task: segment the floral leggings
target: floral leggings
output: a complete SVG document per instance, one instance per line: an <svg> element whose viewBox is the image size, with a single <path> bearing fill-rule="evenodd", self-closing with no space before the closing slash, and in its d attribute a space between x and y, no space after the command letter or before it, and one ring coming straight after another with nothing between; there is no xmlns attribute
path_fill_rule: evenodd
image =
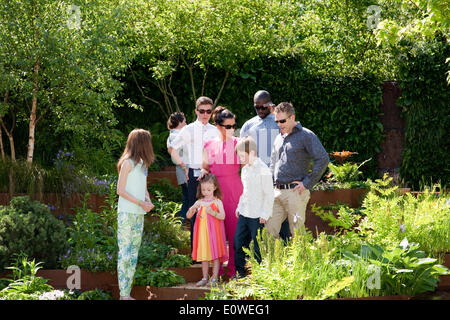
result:
<svg viewBox="0 0 450 320"><path fill-rule="evenodd" d="M141 244L143 229L144 215L124 212L118 212L118 245L119 249L117 270L119 287L120 291L120 297L129 296L131 291L135 271L138 257L138 254Z"/></svg>

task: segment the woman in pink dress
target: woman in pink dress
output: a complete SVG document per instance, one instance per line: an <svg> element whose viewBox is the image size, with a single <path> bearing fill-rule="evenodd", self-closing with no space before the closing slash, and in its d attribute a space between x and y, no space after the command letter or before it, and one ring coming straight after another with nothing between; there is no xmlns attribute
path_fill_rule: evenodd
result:
<svg viewBox="0 0 450 320"><path fill-rule="evenodd" d="M238 140L233 134L236 127L235 115L227 109L223 107L216 107L213 113L213 119L220 133L217 138L206 142L204 146L202 176L209 172L216 176L223 195L222 200L225 212L225 231L229 249L228 260L228 275L231 279L235 274L234 253L233 240L237 223L237 219L235 213L240 197L243 191L243 186L239 174L240 162L235 152L235 147ZM224 271L221 267L221 275Z"/></svg>

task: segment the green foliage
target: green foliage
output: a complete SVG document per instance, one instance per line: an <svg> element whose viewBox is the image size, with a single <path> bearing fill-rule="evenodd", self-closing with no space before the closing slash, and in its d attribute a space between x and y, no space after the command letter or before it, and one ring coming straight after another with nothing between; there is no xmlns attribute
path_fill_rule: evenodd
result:
<svg viewBox="0 0 450 320"><path fill-rule="evenodd" d="M182 192L179 186L175 187L167 178L162 178L164 179L159 179L159 181L155 183L148 185L148 189L150 194L160 198L165 201L170 201L180 203L182 202ZM149 174L151 175L151 171Z"/></svg>
<svg viewBox="0 0 450 320"><path fill-rule="evenodd" d="M7 112L9 117L23 120L33 134L41 116L53 115L55 120L53 124L56 133L60 132L82 134L86 133L99 139L109 139L112 127L116 123L110 108L115 104L114 98L120 87L119 81L115 78L124 69L134 51L125 46L124 36L130 17L127 3L117 6L115 1L78 1L76 6L47 0L31 1L18 1L10 3L4 1L0 3L0 23L3 27L0 32L0 90L3 96L5 92L9 92L11 97L7 102ZM29 155L33 158L33 150L29 144ZM29 123L28 119L35 117L38 121ZM30 107L32 98L34 109Z"/></svg>
<svg viewBox="0 0 450 320"><path fill-rule="evenodd" d="M390 187L388 184L391 179L380 180L372 184L372 188L363 201L361 212L366 215L359 225L361 232L366 236L369 242L384 246L391 248L397 243L405 237L414 243L418 243L421 249L434 256L442 252L446 252L450 251L450 208L448 194L444 193L438 196L433 193L437 189L427 190L416 196L408 193L403 195L396 192L397 187Z"/></svg>
<svg viewBox="0 0 450 320"><path fill-rule="evenodd" d="M117 238L117 199L115 183L111 183L108 195L105 200L106 204L98 214L87 208L88 193L86 194L81 207L76 208L76 214L72 223L68 228L69 234L68 244L69 248L59 259L62 268L66 268L71 265L76 265L85 270L95 272L116 270L117 266L118 249ZM179 204L172 202L163 202L160 197L153 210L159 210L159 220L149 225L150 233L144 233L138 256L138 266L146 268L171 267L182 267L190 265L191 261L189 257L171 253L179 249L186 248L189 244L189 233L182 230L179 218L174 216L174 210L179 209Z"/></svg>
<svg viewBox="0 0 450 320"><path fill-rule="evenodd" d="M77 300L113 300L112 296L108 293L103 290L97 289L93 290L87 291L81 293L77 298Z"/></svg>
<svg viewBox="0 0 450 320"><path fill-rule="evenodd" d="M100 214L87 208L87 202L90 194L86 194L81 207L76 208L76 214L71 225L67 228L69 233L68 245L69 247L66 253L60 256L59 260L62 267L66 268L71 265L77 265L83 269L94 272L115 270L117 266L117 260L118 248L116 235L117 229L117 216L115 188L111 183L109 194L106 199L107 206L103 207Z"/></svg>
<svg viewBox="0 0 450 320"><path fill-rule="evenodd" d="M403 107L403 113L406 120L405 139L405 148L400 172L405 181L409 183L415 190L434 183L439 183L444 187L450 183L450 166L447 158L450 148L450 141L448 137L448 129L450 125L450 119L448 115L450 110L450 90L445 78L445 73L447 69L445 62L450 55L450 45L441 38L430 42L421 44L407 43L399 51L399 77L402 96L398 103Z"/></svg>
<svg viewBox="0 0 450 320"><path fill-rule="evenodd" d="M302 234L297 233L286 245L270 236L269 237L265 229L258 237L262 260L261 265L256 261L252 252L252 247L246 251L250 256L248 262L252 273L243 279L233 280L221 287L211 289L206 298L211 300L238 299L264 299L290 300L327 299L331 298L381 296L403 294L413 296L426 291L434 291L441 275L449 275L450 271L445 267L437 264L437 259L426 257L425 253L419 250L417 244L409 244L405 240L391 249L365 243L360 241L355 250L343 245L338 237L331 237L321 233L315 240L310 233ZM379 282L372 283L374 277L378 277Z"/></svg>
<svg viewBox="0 0 450 320"><path fill-rule="evenodd" d="M177 216L182 204L171 201L163 201L162 195L157 191L155 189L155 195L157 198L153 203L155 206L150 213L158 219L150 223L146 222L144 226L144 230L148 235L150 240L160 243L169 245L180 250L187 248L190 244L190 239L189 232L182 229L182 217Z"/></svg>
<svg viewBox="0 0 450 320"><path fill-rule="evenodd" d="M431 258L427 258L425 252L419 250L419 245L412 243L408 243L406 237L401 243L391 250L387 250L377 245L372 245L366 244L361 246L359 253L357 255L349 252L343 251L343 256L353 262L362 260L366 263L372 264L377 267L380 276L379 283L380 285L379 292L385 295L405 295L414 296L427 291L434 291L439 281L439 275L450 275L450 270L443 266L436 264L437 259Z"/></svg>
<svg viewBox="0 0 450 320"><path fill-rule="evenodd" d="M271 300L324 299L336 296L340 293L345 292L345 296L351 295L355 288L362 288L363 275L367 268L362 264L357 268L346 268L336 263L339 257L338 252L333 239L328 240L326 236L322 233L315 241L310 232L303 234L297 233L285 247L280 239L275 240L264 228L262 233L258 238L262 261L259 265L252 254L252 247L246 252L250 255L249 262L252 273L245 278L231 281L221 288L212 288L211 292L206 295L207 299L241 299L250 298L266 300ZM365 291L365 295L369 295L369 292ZM350 290L350 294L344 290Z"/></svg>
<svg viewBox="0 0 450 320"><path fill-rule="evenodd" d="M105 185L107 181L103 179L98 179L91 175L89 175L79 167L75 167L69 160L57 158L54 162L54 167L50 168L46 168L36 163L29 165L23 160L11 161L10 159L0 160L0 192L17 193L27 193L31 197L45 193L56 193L63 196L69 196L75 193L87 193L104 194L107 190ZM58 154L62 153L61 149Z"/></svg>
<svg viewBox="0 0 450 320"><path fill-rule="evenodd" d="M161 268L159 268L154 271L148 268L145 268L141 266L137 266L135 275L134 280L134 285L141 286L166 287L174 286L176 285L186 283L183 277L175 273L174 271Z"/></svg>
<svg viewBox="0 0 450 320"><path fill-rule="evenodd" d="M333 208L318 206L312 203L311 212L318 216L323 220L329 222L330 227L335 227L340 229L340 231L348 230L354 227L359 217L359 210L357 209L350 208L346 205L337 205ZM332 211L336 210L336 216Z"/></svg>
<svg viewBox="0 0 450 320"><path fill-rule="evenodd" d="M330 162L328 166L332 174L331 181L335 181L341 184L356 182L359 180L359 176L362 175L362 171L359 170L359 168L372 159L368 159L359 164L349 162L339 165L335 165Z"/></svg>
<svg viewBox="0 0 450 320"><path fill-rule="evenodd" d="M165 124L158 122L152 125L150 129L151 134L152 138L152 144L154 152L156 156L155 162L150 166L149 170L161 170L164 166L169 165L173 165L170 156L167 151L167 139L170 133Z"/></svg>
<svg viewBox="0 0 450 320"><path fill-rule="evenodd" d="M12 279L7 279L9 282L8 286L0 291L0 300L33 300L37 299L31 295L40 294L53 290L53 288L47 284L46 285L47 280L36 276L37 271L40 269L41 262L36 263L35 260L29 261L26 254L19 254L11 267L6 268L12 270Z"/></svg>
<svg viewBox="0 0 450 320"><path fill-rule="evenodd" d="M0 206L0 269L9 265L14 254L23 252L29 256L43 262L46 268L56 268L58 256L63 252L66 247L67 236L64 224L53 216L47 206L36 201L31 201L27 195L23 197L16 197L12 199L9 206Z"/></svg>

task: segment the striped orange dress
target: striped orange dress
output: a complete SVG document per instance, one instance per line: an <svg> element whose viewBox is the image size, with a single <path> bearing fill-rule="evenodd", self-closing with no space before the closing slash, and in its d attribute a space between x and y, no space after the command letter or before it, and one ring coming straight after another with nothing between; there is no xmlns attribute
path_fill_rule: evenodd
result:
<svg viewBox="0 0 450 320"><path fill-rule="evenodd" d="M218 259L220 262L224 262L228 260L228 256L226 244L224 221L206 213L207 206L201 206L197 214L194 227L194 232L192 258L196 261L210 261ZM219 213L219 210L213 202L210 207Z"/></svg>

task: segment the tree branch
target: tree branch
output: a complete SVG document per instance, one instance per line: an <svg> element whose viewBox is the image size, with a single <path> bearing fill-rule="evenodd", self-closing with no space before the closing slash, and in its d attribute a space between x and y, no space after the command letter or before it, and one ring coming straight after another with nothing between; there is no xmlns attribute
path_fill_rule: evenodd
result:
<svg viewBox="0 0 450 320"><path fill-rule="evenodd" d="M168 117L167 113L166 112L160 103L156 100L149 97L145 95L142 89L139 85L135 76L135 74L133 70L131 69L130 68L132 76L135 83L142 96L146 99L158 105L159 107L166 117Z"/></svg>

